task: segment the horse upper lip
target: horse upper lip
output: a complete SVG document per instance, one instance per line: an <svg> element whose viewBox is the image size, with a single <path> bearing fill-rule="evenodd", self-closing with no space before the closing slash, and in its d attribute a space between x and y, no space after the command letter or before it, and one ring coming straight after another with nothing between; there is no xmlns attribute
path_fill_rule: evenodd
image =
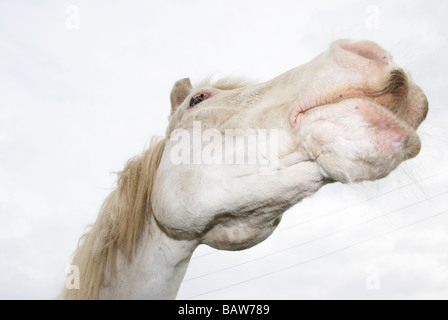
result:
<svg viewBox="0 0 448 320"><path fill-rule="evenodd" d="M297 124L299 117L311 109L324 105L338 103L345 99L358 98L366 98L371 99L380 105L396 113L395 107L409 94L409 82L406 73L401 69L395 69L391 71L390 70L388 79L381 88L372 89L352 86L339 89L328 93L323 96L309 100L304 99L304 103L300 103L295 111L294 110L293 124Z"/></svg>
<svg viewBox="0 0 448 320"><path fill-rule="evenodd" d="M312 102L308 101L299 104L294 111L293 117L292 121L294 125L297 125L299 121L307 111L325 105L338 103L344 100L356 98L370 98L370 93L366 92L366 90L358 88L345 88L340 90L334 91L313 101Z"/></svg>

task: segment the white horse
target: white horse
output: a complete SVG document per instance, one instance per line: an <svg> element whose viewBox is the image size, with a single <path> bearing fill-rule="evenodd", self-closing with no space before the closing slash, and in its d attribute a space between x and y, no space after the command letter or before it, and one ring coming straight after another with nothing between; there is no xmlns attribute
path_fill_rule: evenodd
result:
<svg viewBox="0 0 448 320"><path fill-rule="evenodd" d="M59 297L66 299L123 299L134 298L157 299L175 298L194 250L200 244L207 244L217 249L238 250L252 247L267 238L279 223L284 212L327 183L338 182L346 183L380 179L386 176L402 162L417 155L420 150L420 140L415 131L427 115L428 103L421 89L412 83L404 71L395 65L390 54L372 42L356 42L340 40L333 43L329 49L310 62L263 83L251 83L228 79L193 87L188 79L179 80L174 86L171 95L171 116L165 138L154 141L148 150L129 161L118 177L117 188L107 197L94 224L81 238L72 263L79 268L79 289L64 288ZM252 143L238 144L238 138L243 136ZM239 151L243 156L243 164L237 161Z"/></svg>

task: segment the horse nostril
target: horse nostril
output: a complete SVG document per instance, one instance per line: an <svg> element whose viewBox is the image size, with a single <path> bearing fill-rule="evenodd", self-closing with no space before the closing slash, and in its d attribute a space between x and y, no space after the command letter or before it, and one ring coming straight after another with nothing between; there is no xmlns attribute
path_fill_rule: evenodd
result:
<svg viewBox="0 0 448 320"><path fill-rule="evenodd" d="M346 43L341 44L341 48L369 60L372 60L384 64L389 64L389 54L384 50L380 47L374 43L369 41L363 41L359 42L350 44Z"/></svg>

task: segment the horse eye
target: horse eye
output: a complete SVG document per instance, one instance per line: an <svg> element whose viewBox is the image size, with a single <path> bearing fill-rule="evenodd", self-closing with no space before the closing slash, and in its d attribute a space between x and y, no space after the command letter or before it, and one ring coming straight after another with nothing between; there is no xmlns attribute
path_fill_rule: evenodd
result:
<svg viewBox="0 0 448 320"><path fill-rule="evenodd" d="M192 97L190 101L189 106L192 107L200 103L208 98L208 96L206 94L202 93L200 94L198 94Z"/></svg>

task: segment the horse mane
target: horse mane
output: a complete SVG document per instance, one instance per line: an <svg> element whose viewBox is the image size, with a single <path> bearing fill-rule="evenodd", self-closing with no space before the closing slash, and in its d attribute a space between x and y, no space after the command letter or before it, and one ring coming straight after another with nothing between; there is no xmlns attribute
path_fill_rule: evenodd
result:
<svg viewBox="0 0 448 320"><path fill-rule="evenodd" d="M251 84L254 84L255 82L242 77L236 76L229 76L220 78L216 80L212 80L212 76L209 76L194 84L194 89L199 89L205 87L212 87L221 90L231 90L240 88L245 87Z"/></svg>
<svg viewBox="0 0 448 320"><path fill-rule="evenodd" d="M79 289L68 289L64 287L57 298L61 299L97 299L101 288L109 285L116 275L117 271L117 255L119 251L128 261L132 261L133 253L141 237L145 224L152 213L151 204L151 194L154 178L162 156L166 140L152 139L150 147L140 155L129 160L122 171L117 173L117 186L106 198L100 209L97 219L79 239L77 248L73 254L71 265L79 267ZM197 83L194 87L199 88L208 86L223 90L230 90L246 86L251 82L242 78L236 77L227 77L213 81L210 76Z"/></svg>
<svg viewBox="0 0 448 320"><path fill-rule="evenodd" d="M103 203L96 221L90 226L88 231L81 236L71 264L79 267L80 284L79 289L63 289L59 298L64 299L97 299L101 287L107 286L116 275L116 262L118 250L129 262L132 258L133 253L141 237L145 224L152 213L151 204L151 192L156 172L162 156L166 140L152 138L149 148L140 155L130 159L123 170L117 173L117 186L107 197Z"/></svg>

